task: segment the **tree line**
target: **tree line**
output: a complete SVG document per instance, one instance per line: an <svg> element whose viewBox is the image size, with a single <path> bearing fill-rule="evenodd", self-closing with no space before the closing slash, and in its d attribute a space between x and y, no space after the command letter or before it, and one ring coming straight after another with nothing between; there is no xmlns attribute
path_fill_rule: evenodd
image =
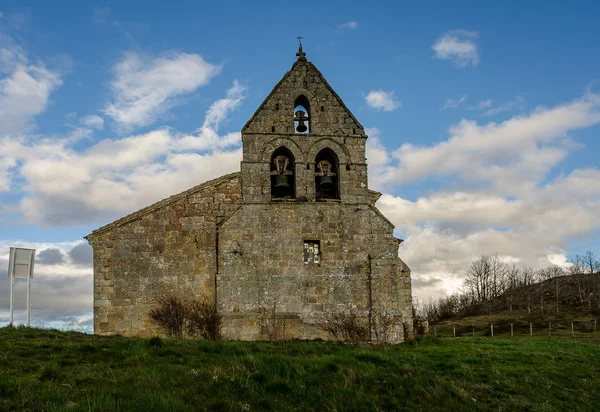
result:
<svg viewBox="0 0 600 412"><path fill-rule="evenodd" d="M536 271L503 261L498 255L484 255L471 263L466 273L466 277L459 291L449 296L441 298L435 301L431 299L423 305L422 310L426 318L433 323L452 318L504 312L525 311L529 314L537 314L542 316L557 315L566 310L595 315L600 314L600 259L593 253L588 251L584 254L573 257L567 269L554 264Z"/></svg>

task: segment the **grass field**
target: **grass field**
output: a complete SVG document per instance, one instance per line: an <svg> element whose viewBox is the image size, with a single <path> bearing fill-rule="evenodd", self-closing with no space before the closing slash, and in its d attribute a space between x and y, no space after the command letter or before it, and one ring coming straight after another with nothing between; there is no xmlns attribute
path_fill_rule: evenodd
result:
<svg viewBox="0 0 600 412"><path fill-rule="evenodd" d="M274 410L282 411L297 410L456 410L598 410L600 403L600 345L563 338L497 339L485 338L431 339L382 349L343 346L322 342L269 343L265 342L221 342L182 340L148 340L118 337L100 337L71 332L21 328L0 328L0 410L82 410L103 411L122 410L159 411L234 410L239 411Z"/></svg>

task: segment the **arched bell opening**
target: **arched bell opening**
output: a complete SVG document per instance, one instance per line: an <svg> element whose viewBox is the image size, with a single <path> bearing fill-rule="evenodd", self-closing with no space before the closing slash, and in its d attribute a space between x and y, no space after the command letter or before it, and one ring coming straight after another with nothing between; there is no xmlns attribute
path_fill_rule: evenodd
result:
<svg viewBox="0 0 600 412"><path fill-rule="evenodd" d="M329 148L323 148L317 155L315 159L315 174L316 196L316 200L325 199L340 199L339 174L339 160L337 154Z"/></svg>
<svg viewBox="0 0 600 412"><path fill-rule="evenodd" d="M282 146L275 150L271 156L270 167L271 191L271 199L278 199L295 198L295 162L294 157L291 151L285 147Z"/></svg>
<svg viewBox="0 0 600 412"><path fill-rule="evenodd" d="M304 95L301 95L296 98L294 105L294 132L298 134L306 134L310 133L310 104L308 100Z"/></svg>

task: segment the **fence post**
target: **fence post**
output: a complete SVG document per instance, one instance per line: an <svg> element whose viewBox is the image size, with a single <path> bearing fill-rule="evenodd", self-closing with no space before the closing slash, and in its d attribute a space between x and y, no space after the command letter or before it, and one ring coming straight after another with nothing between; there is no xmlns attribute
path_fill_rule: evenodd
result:
<svg viewBox="0 0 600 412"><path fill-rule="evenodd" d="M494 337L493 323L490 324L491 332L491 337Z"/></svg>
<svg viewBox="0 0 600 412"><path fill-rule="evenodd" d="M453 337L456 338L456 327L457 326L453 325Z"/></svg>
<svg viewBox="0 0 600 412"><path fill-rule="evenodd" d="M574 336L574 326L573 322L571 322L572 336L573 338Z"/></svg>
<svg viewBox="0 0 600 412"><path fill-rule="evenodd" d="M549 328L548 330L549 334L549 338L551 335L551 322L549 322Z"/></svg>
<svg viewBox="0 0 600 412"><path fill-rule="evenodd" d="M474 338L475 336L475 331L474 324L472 324L472 334Z"/></svg>
<svg viewBox="0 0 600 412"><path fill-rule="evenodd" d="M513 331L513 323L510 324L511 328L511 337L513 337L514 336Z"/></svg>
<svg viewBox="0 0 600 412"><path fill-rule="evenodd" d="M530 322L530 336L533 336L532 329L532 322Z"/></svg>
<svg viewBox="0 0 600 412"><path fill-rule="evenodd" d="M434 337L437 337L437 326L434 326Z"/></svg>
<svg viewBox="0 0 600 412"><path fill-rule="evenodd" d="M594 332L596 332L596 328L597 320L594 320Z"/></svg>

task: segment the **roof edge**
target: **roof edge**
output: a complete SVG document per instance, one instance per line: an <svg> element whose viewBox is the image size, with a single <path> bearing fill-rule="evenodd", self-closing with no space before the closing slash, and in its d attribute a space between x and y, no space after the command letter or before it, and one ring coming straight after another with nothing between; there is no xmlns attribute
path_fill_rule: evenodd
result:
<svg viewBox="0 0 600 412"><path fill-rule="evenodd" d="M95 230L83 238L89 241L89 240L105 233L117 227L123 226L146 215L147 214L157 210L206 188L219 186L221 184L234 179L241 175L241 172L236 172L218 177L202 183L184 191L161 200L139 210L114 221Z"/></svg>
<svg viewBox="0 0 600 412"><path fill-rule="evenodd" d="M345 109L357 125L364 131L364 128L360 122L356 118L352 112L337 93L327 81L323 74L320 71L312 62L308 62L308 65L312 66L317 73L320 77L324 84L329 90L332 94L337 100L343 109Z"/></svg>
<svg viewBox="0 0 600 412"><path fill-rule="evenodd" d="M267 96L261 103L250 118L244 125L241 130L243 133L250 125L250 124L264 107L266 103L289 75L297 63L296 61L292 66L292 68L285 73L277 84L273 87L271 91Z"/></svg>

